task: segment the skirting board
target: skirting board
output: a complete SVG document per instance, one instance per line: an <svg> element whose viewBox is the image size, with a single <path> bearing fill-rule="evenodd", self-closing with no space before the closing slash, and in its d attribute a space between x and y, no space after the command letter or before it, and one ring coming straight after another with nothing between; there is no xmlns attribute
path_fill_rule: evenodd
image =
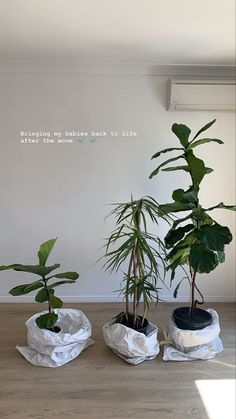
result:
<svg viewBox="0 0 236 419"><path fill-rule="evenodd" d="M103 295L95 296L91 295L77 296L63 296L59 296L65 303L83 303L98 302L96 303L103 302L122 302L123 300L115 295ZM14 297L10 296L0 296L0 303L31 303L35 301L33 296L24 296ZM235 296L208 296L206 299L206 303L209 302L235 302ZM163 296L163 302L189 302L189 296L183 295L178 297L178 299L174 299L173 297L169 296Z"/></svg>

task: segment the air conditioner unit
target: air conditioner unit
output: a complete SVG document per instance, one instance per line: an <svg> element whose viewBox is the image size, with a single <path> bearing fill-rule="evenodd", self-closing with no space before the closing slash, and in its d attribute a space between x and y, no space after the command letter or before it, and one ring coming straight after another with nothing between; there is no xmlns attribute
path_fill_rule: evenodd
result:
<svg viewBox="0 0 236 419"><path fill-rule="evenodd" d="M173 78L168 80L168 97L167 110L186 110L217 111L235 111L236 107L235 104L236 99L235 80L231 79L197 79Z"/></svg>

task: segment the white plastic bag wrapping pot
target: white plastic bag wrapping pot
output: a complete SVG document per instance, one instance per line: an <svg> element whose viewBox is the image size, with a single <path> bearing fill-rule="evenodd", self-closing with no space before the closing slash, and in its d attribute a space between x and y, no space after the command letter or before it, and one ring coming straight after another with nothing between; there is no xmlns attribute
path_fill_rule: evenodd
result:
<svg viewBox="0 0 236 419"><path fill-rule="evenodd" d="M224 350L220 337L219 339L220 330L219 319L217 312L211 308L207 310L212 316L212 323L203 329L194 331L192 330L183 330L178 328L171 317L169 321L169 336L172 342L171 344L164 344L163 359L165 361L187 361L200 359L203 360L214 358L216 354Z"/></svg>
<svg viewBox="0 0 236 419"><path fill-rule="evenodd" d="M158 355L159 351L159 344L157 338L158 329L155 325L149 322L149 324L147 332L147 336L130 328L118 323L114 323L108 322L103 327L103 334L105 342L112 350L115 353L124 360L132 365L136 365L146 360L152 360Z"/></svg>
<svg viewBox="0 0 236 419"><path fill-rule="evenodd" d="M62 329L58 334L45 329L39 329L35 322L36 318L43 314L47 313L46 311L36 314L26 321L28 346L17 346L18 351L25 357L25 359L34 365L46 367L56 367L61 366L69 362L78 356L84 349L93 344L93 340L91 338L92 328L89 321L82 311L73 309L55 309L54 312L59 315L56 325Z"/></svg>

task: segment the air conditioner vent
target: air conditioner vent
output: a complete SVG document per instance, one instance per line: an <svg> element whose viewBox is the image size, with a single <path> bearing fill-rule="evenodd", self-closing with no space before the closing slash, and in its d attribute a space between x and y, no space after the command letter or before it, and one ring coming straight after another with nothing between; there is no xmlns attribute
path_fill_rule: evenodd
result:
<svg viewBox="0 0 236 419"><path fill-rule="evenodd" d="M235 103L236 99L235 80L231 79L201 79L189 79L175 78L173 79L169 79L168 84L168 97L167 110L174 110L179 111L183 110L208 111L235 111L236 107Z"/></svg>

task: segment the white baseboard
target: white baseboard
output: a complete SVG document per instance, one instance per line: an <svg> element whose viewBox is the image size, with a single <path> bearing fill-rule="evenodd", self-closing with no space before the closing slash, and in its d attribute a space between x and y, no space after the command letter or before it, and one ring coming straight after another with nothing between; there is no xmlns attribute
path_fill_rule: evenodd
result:
<svg viewBox="0 0 236 419"><path fill-rule="evenodd" d="M88 303L92 302L96 303L103 302L122 302L123 300L114 294L112 295L102 295L96 296L92 295L76 296L59 296L64 302L69 303ZM0 296L0 303L31 303L35 301L33 296L21 296L15 297L8 295L10 296ZM235 302L235 296L223 296L209 296L205 298L206 303L209 302ZM182 295L175 299L171 296L167 296L163 297L164 302L188 302L190 297L186 295Z"/></svg>

